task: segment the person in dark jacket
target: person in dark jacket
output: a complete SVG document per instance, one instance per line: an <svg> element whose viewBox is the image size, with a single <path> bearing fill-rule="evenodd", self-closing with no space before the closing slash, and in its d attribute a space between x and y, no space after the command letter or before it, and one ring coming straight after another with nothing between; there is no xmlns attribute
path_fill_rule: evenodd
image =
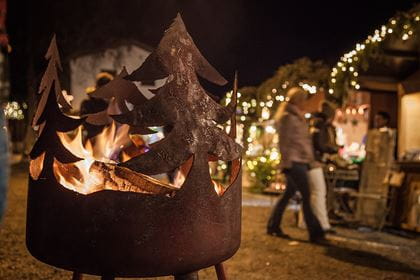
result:
<svg viewBox="0 0 420 280"><path fill-rule="evenodd" d="M301 193L303 206L304 217L309 233L309 238L311 242L318 243L325 242L324 233L316 216L313 214L310 203L310 194L308 178L309 165L314 162L313 146L306 121L303 115L302 107L306 98L306 93L300 88L295 87L289 90L287 94L289 101L281 104L274 118L276 122L277 130L279 134L279 148L281 155L281 167L286 176L287 180L286 190L282 197L278 201L273 209L267 225L267 234L279 237L290 238L280 228L282 217L289 201L298 190Z"/></svg>
<svg viewBox="0 0 420 280"><path fill-rule="evenodd" d="M80 107L80 115L83 116L100 112L106 110L108 107L108 101L103 99L90 96L88 91L88 99L83 100ZM110 72L102 71L97 76L96 85L95 90L105 85L112 80L114 76ZM85 122L83 125L87 132L86 138L89 139L94 137L102 131L104 127L91 124Z"/></svg>
<svg viewBox="0 0 420 280"><path fill-rule="evenodd" d="M313 113L313 117L311 129L311 133L314 146L315 157L317 161L322 162L326 161L327 155L336 154L339 150L340 147L336 144L335 128L331 122L333 117L328 117L325 113L321 112Z"/></svg>
<svg viewBox="0 0 420 280"><path fill-rule="evenodd" d="M338 147L335 143L335 132L332 136L329 130L334 130L334 127L328 122L327 115L322 112L313 113L310 131L314 147L315 158L317 163L309 172L310 181L311 201L312 210L318 219L325 233L335 233L330 224L328 215L327 204L327 188L323 171L322 165L327 159L328 155L335 154L338 152Z"/></svg>
<svg viewBox="0 0 420 280"><path fill-rule="evenodd" d="M328 101L321 102L320 111L313 115L313 122L312 129L311 133L314 144L315 156L317 161L325 161L327 155L336 154L339 150L340 147L336 144L336 131L334 126L332 123L334 119L335 115L335 106Z"/></svg>

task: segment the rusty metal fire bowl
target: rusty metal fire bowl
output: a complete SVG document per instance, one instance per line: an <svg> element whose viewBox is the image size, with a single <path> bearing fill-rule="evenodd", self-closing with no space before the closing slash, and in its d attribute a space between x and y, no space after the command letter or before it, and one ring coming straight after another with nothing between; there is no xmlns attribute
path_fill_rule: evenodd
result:
<svg viewBox="0 0 420 280"><path fill-rule="evenodd" d="M46 57L50 62L42 79L39 91L42 95L32 123L38 129L38 138L31 152L27 213L26 243L31 254L42 262L80 274L84 273L111 277L153 277L169 275L185 275L207 267L220 264L234 255L239 248L241 236L241 146L235 142L236 130L237 75L234 80L232 101L226 106L222 106L201 86L197 75L219 85L228 83L207 61L197 49L179 14L155 50L140 67L129 75L125 69L105 86L96 89L91 96L109 101L108 109L77 118L66 116L61 110L71 108L62 94L57 72L61 67L55 36L51 42ZM84 147L74 148L74 141L91 145L104 142L89 139L83 143L80 132L88 125L106 126L105 132L125 131L124 136L157 133L149 128L162 127L169 131L164 138L150 145L147 150L126 160L88 154ZM212 181L208 161L224 161L230 175L227 186ZM133 83L160 79L167 78L164 85L153 91L154 96L147 100ZM182 177L183 181L160 182L151 176L175 171ZM122 149L121 138L109 135L102 138ZM81 172L77 164L92 163L85 173ZM221 127L230 120L229 135ZM76 129L79 133L68 142L66 132L70 138ZM92 179L99 171L102 182ZM133 110L128 109L127 102L133 104ZM119 111L119 115L112 115L110 111ZM98 148L102 153L108 149ZM81 184L71 185L76 181Z"/></svg>
<svg viewBox="0 0 420 280"><path fill-rule="evenodd" d="M145 277L181 274L194 271L220 263L234 255L240 245L241 223L241 174L220 198L211 186L202 188L198 187L207 175L194 167L199 165L194 164L189 177L182 188L174 197L158 196L126 192L103 191L87 195L82 195L64 188L52 180L44 179L35 180L29 179L27 230L27 246L32 255L41 261L60 268L78 272L99 275L112 275L116 277Z"/></svg>

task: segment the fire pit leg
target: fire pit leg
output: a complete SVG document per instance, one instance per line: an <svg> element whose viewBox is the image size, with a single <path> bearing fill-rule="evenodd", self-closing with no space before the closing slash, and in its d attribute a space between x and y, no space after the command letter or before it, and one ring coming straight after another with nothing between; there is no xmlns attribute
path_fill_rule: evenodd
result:
<svg viewBox="0 0 420 280"><path fill-rule="evenodd" d="M83 274L77 272L73 272L72 280L82 280L83 278Z"/></svg>
<svg viewBox="0 0 420 280"><path fill-rule="evenodd" d="M174 280L199 280L198 273L198 271L194 272L193 272L181 275L176 275L174 276Z"/></svg>
<svg viewBox="0 0 420 280"><path fill-rule="evenodd" d="M215 265L216 275L217 273L217 279L220 280L225 280L227 279L226 276L224 268L223 263L220 263Z"/></svg>

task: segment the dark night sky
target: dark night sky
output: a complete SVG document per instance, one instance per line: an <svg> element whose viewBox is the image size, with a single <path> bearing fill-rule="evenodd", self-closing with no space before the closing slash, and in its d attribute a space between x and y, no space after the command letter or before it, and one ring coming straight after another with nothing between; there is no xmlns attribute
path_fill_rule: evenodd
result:
<svg viewBox="0 0 420 280"><path fill-rule="evenodd" d="M227 6L225 11L220 5L220 19L229 18L229 9L236 19L226 23L225 28L218 26L218 30L222 30L220 36L226 40L229 45L220 51L221 62L216 58L218 64L227 69L235 66L240 70L242 84L257 85L270 76L281 65L303 56L307 56L313 59L324 59L330 64L335 63L343 53L351 50L358 41L363 40L377 28L384 23L399 10L406 10L412 7L416 1L393 0L379 1L364 0L344 1L228 1L237 3ZM199 34L200 22L204 25L212 23L212 16L203 11L203 16L194 14L194 9L198 8L194 6L185 10L191 27ZM213 41L205 45L224 41L219 39L217 34L212 34L207 39L205 35L200 34L201 40ZM224 57L224 56L232 54L236 59L232 62Z"/></svg>
<svg viewBox="0 0 420 280"><path fill-rule="evenodd" d="M77 34L87 42L92 36L84 33L93 32L100 34L85 45L79 44L78 48L91 47L96 43L100 45L107 38L123 36L133 37L153 47L157 44L164 30L180 9L188 29L199 48L212 64L229 79L236 68L240 72L240 86L249 85L257 85L272 75L279 66L302 56L307 56L313 59L323 59L332 65L344 52L349 50L359 41L364 39L399 10L407 10L419 1L401 0L388 0L376 1L368 0L338 1L312 1L292 0L288 1L228 0L76 0L69 1L43 0L36 1L26 0L9 0L8 28L12 44L16 50L11 62L18 61L23 49L32 52L35 60L42 61L42 54L46 50L51 32L57 32L58 42L67 47L63 52L71 52L75 47L68 42ZM12 76L22 72L25 62L19 62L13 67ZM103 23L98 24L91 20L96 17ZM65 36L67 29L71 29L72 36Z"/></svg>

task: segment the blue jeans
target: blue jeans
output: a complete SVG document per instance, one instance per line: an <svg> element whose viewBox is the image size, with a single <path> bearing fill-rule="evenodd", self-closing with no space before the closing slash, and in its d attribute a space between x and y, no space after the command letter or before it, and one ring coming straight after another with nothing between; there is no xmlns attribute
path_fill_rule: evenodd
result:
<svg viewBox="0 0 420 280"><path fill-rule="evenodd" d="M4 214L6 201L6 197L8 184L9 173L8 150L8 140L6 126L3 109L0 106L0 222Z"/></svg>

